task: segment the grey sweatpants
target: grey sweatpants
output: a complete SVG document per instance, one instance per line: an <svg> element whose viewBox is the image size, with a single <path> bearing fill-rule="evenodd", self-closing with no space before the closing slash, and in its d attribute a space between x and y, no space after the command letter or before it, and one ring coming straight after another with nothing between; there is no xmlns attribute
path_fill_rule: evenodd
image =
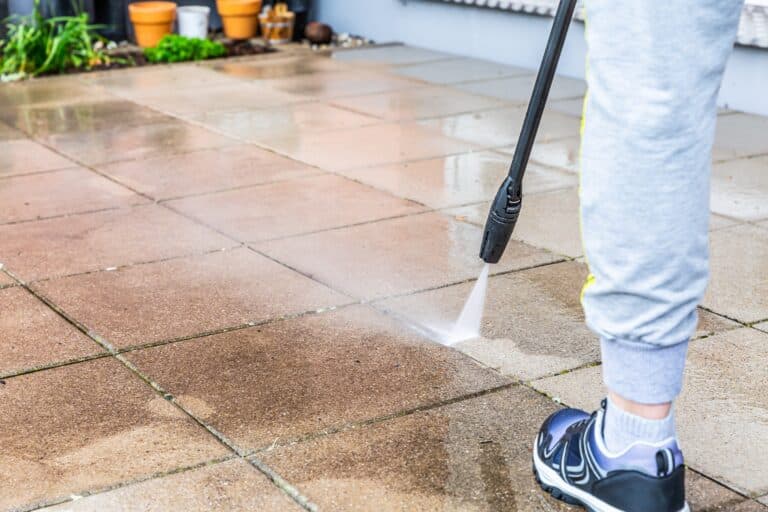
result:
<svg viewBox="0 0 768 512"><path fill-rule="evenodd" d="M688 341L697 326L696 308L702 297L708 280L708 235L710 163L716 116L716 100L726 62L733 45L743 0L586 0L587 68L588 95L586 100L581 153L581 191L582 235L590 276L581 297L588 325L602 338L603 376L609 389L628 399L651 404L672 401L680 392Z"/></svg>

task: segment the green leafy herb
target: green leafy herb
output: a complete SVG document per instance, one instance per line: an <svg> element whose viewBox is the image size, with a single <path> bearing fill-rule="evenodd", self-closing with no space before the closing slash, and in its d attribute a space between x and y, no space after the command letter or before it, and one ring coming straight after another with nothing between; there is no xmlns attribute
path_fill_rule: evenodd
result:
<svg viewBox="0 0 768 512"><path fill-rule="evenodd" d="M163 37L155 47L145 49L144 53L147 60L154 63L165 62L177 62L195 60L201 60L225 56L227 52L226 48L223 44L205 39L191 38L179 35L170 34Z"/></svg>

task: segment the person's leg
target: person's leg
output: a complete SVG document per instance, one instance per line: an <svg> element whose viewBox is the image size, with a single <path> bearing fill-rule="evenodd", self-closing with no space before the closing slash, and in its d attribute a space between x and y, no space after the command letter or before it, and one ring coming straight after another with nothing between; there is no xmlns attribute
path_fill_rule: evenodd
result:
<svg viewBox="0 0 768 512"><path fill-rule="evenodd" d="M555 414L544 423L534 451L534 467L543 487L557 497L586 504L596 511L667 512L685 511L683 458L675 439L673 399L680 393L688 341L697 326L696 308L707 285L708 263L709 173L716 114L716 101L722 75L735 38L742 0L675 0L667 2L640 0L587 0L588 92L582 138L580 197L585 254L591 274L581 296L588 326L601 338L603 378L610 396L593 416L570 408Z"/></svg>

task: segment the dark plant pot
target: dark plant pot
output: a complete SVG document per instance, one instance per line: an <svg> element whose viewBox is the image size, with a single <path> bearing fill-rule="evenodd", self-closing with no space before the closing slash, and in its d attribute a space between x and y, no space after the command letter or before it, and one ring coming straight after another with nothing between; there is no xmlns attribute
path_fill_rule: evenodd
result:
<svg viewBox="0 0 768 512"><path fill-rule="evenodd" d="M99 32L110 40L119 41L126 40L128 36L127 0L103 0L96 2L95 11L95 23L107 26Z"/></svg>

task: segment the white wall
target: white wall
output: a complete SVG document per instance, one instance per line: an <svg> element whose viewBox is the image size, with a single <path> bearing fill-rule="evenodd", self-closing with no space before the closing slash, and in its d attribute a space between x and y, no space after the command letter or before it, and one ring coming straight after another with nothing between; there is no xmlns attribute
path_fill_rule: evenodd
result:
<svg viewBox="0 0 768 512"><path fill-rule="evenodd" d="M329 24L338 32L350 32L373 39L377 42L398 42L535 69L538 65L547 39L551 18L422 0L315 0L315 18ZM742 47L737 47L729 63L720 98L721 105L740 110L768 115L768 50ZM584 40L583 23L575 22L571 27L558 72L567 76L583 78L586 46Z"/></svg>

